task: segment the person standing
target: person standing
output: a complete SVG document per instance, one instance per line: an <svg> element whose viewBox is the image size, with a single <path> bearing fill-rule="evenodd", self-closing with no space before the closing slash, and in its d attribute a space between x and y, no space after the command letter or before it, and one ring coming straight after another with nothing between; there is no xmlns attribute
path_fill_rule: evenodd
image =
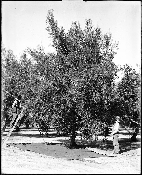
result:
<svg viewBox="0 0 142 175"><path fill-rule="evenodd" d="M119 138L119 132L120 124L119 126L120 121L120 117L118 115L116 118L116 121L113 127L112 131L113 139L113 143L114 149L113 154L119 154L120 151L119 146L119 140L118 142Z"/></svg>

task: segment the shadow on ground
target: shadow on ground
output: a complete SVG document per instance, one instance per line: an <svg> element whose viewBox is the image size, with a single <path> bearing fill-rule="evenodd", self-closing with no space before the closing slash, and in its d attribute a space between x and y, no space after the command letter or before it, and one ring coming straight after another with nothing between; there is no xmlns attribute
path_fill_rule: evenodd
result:
<svg viewBox="0 0 142 175"><path fill-rule="evenodd" d="M107 157L104 155L98 154L92 151L85 149L69 149L63 144L59 144L55 143L55 144L36 143L24 143L20 144L9 144L9 146L12 145L19 148L23 150L29 151L41 154L54 157L57 158L64 158L68 160L83 160L85 158L90 158Z"/></svg>
<svg viewBox="0 0 142 175"><path fill-rule="evenodd" d="M77 143L76 149L79 148L84 148L88 147L93 148L97 148L101 150L106 150L113 151L113 145L112 141L108 140L104 142L105 141L101 140L89 142L85 140L76 139L76 143ZM121 153L136 149L142 147L140 146L141 142L141 139L138 138L136 142L131 142L130 138L122 138L119 140L120 152ZM70 148L70 140L67 140L59 139L57 140L65 144L66 146L66 147Z"/></svg>
<svg viewBox="0 0 142 175"><path fill-rule="evenodd" d="M95 158L105 156L105 155L98 154L92 151L85 149L87 147L93 148L97 148L101 150L106 150L112 151L113 149L113 145L112 141L108 140L105 142L102 141L102 140L90 142L84 139L83 140L77 139L76 140L76 144L78 144L74 147L70 147L70 139L64 139L64 137L60 138L62 137L57 136L56 132L49 132L48 137L44 135L43 138L53 138L58 137L57 141L60 141L61 143L62 144L52 143L34 143L8 144L10 145L8 146L13 145L23 150L33 151L34 152L47 155L49 156L61 158L65 158L69 160L75 159L77 160L81 160L84 158ZM141 140L139 139L138 138L136 142L132 142L131 143L130 138L123 138L121 137L119 141L121 153L129 151L133 149L141 148L140 147ZM41 138L41 135L36 133L34 134L35 131L37 131L37 129L30 129L28 130L24 129L20 130L23 131L30 131L34 132L32 134L27 132L23 133L21 132L13 132L12 135L13 136L34 137L37 138ZM5 135L6 136L8 132L6 132L2 135ZM125 133L122 135L127 135L127 133Z"/></svg>

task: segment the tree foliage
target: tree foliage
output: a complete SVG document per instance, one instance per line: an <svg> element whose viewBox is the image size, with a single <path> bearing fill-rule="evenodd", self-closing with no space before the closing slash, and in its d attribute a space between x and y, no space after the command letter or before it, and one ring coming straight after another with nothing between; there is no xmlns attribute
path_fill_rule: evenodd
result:
<svg viewBox="0 0 142 175"><path fill-rule="evenodd" d="M123 69L124 71L124 75L118 85L117 90L118 95L118 99L117 99L120 105L120 107L118 108L121 113L122 116L127 116L127 119L124 118L124 121L126 121L127 125L130 124L130 118L135 121L138 122L140 121L140 115L141 111L140 104L140 89L141 83L140 74L139 74L133 69L129 65L125 65ZM134 125L134 123L131 124Z"/></svg>
<svg viewBox="0 0 142 175"><path fill-rule="evenodd" d="M116 75L117 71L117 67L113 62L114 55L116 54L117 44L113 42L111 34L105 34L103 35L100 28L94 29L91 20L86 20L85 28L86 29L82 30L78 22L73 22L67 34L63 28L64 27L59 28L57 22L54 18L53 12L49 10L47 17L47 30L51 36L53 40L53 45L56 49L57 53L56 57L57 59L57 73L55 79L55 85L58 89L54 97L54 111L58 117L58 121L60 121L60 127L66 128L71 135L71 139L73 142L72 135L75 139L75 132L81 127L86 126L86 121L92 125L95 120L98 119L103 122L107 122L107 119L112 117L109 110L112 97L114 83L114 79Z"/></svg>

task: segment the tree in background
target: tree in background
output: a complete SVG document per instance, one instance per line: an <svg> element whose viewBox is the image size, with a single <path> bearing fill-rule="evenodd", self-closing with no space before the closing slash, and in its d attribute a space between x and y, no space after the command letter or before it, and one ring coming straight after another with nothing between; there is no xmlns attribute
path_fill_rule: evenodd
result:
<svg viewBox="0 0 142 175"><path fill-rule="evenodd" d="M133 69L129 65L125 65L123 69L124 71L124 75L118 85L117 90L117 94L118 96L117 101L119 105L119 107L117 107L117 111L119 112L122 117L123 121L124 122L126 126L133 127L134 129L134 134L136 129L138 135L138 127L141 117L140 98L140 89L141 83L140 74L139 74ZM136 136L137 136L136 134L134 140L136 140Z"/></svg>
<svg viewBox="0 0 142 175"><path fill-rule="evenodd" d="M44 49L44 48L40 46L36 49L32 49L28 48L27 51L30 55L34 61L34 64L32 68L32 75L31 79L32 87L33 94L31 100L29 101L30 103L31 109L34 109L31 112L34 117L33 120L40 125L41 128L47 133L49 127L51 123L53 112L53 97L54 89L52 83L54 79L55 75L54 73L55 65L55 55L53 54L45 54Z"/></svg>
<svg viewBox="0 0 142 175"><path fill-rule="evenodd" d="M12 104L14 100L14 96L16 92L15 90L17 81L17 74L19 66L19 64L14 55L12 50L6 50L6 49L3 45L2 48L2 116L1 114L3 123L2 126L4 132L6 125L9 125L11 120L12 112L11 110Z"/></svg>
<svg viewBox="0 0 142 175"><path fill-rule="evenodd" d="M32 67L30 60L29 61L26 57L26 55L24 52L23 54L20 61L17 61L17 59L11 50L6 50L4 47L3 52L3 88L4 100L3 98L4 105L4 115L7 120L5 127L10 124L11 119L12 115L12 104L14 100L16 94L21 95L22 95L22 104L24 105L27 99L30 98L29 90L31 85L30 80L31 67Z"/></svg>

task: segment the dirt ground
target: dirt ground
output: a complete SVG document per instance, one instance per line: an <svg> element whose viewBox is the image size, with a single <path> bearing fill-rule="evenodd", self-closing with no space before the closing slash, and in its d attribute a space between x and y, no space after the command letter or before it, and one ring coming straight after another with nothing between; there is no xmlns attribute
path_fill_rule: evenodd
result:
<svg viewBox="0 0 142 175"><path fill-rule="evenodd" d="M67 146L69 142L69 137L58 137L53 133L48 137L41 137L36 129L21 129L21 132L13 132L11 136L7 142L7 146L5 147L2 146L2 165L2 173L5 174L68 174L117 174L141 174L141 148L140 136L138 136L138 141L134 143L130 143L128 139L128 135L124 134L120 134L120 146L122 153L115 157L109 157L109 155L112 151L113 147L112 146L111 138L108 138L108 140L105 144L101 142L101 135L99 138L98 142L93 142L89 144L85 141L81 141L78 135L76 141L79 146L78 148L70 149ZM7 129L3 136L3 140L8 132L8 131Z"/></svg>

